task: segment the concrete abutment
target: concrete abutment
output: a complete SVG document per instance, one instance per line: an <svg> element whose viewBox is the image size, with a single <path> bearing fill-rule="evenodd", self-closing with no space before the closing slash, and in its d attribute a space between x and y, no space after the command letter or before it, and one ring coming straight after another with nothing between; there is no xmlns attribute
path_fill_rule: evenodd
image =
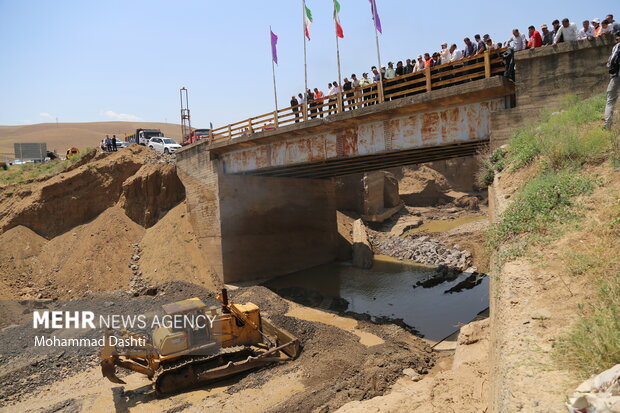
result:
<svg viewBox="0 0 620 413"><path fill-rule="evenodd" d="M188 211L200 243L213 269L225 283L247 281L289 273L336 260L338 251L338 237L336 219L336 201L333 180L322 180L233 175L222 173L220 161L209 159L209 152L199 146L178 154L177 162L180 178L186 187Z"/></svg>

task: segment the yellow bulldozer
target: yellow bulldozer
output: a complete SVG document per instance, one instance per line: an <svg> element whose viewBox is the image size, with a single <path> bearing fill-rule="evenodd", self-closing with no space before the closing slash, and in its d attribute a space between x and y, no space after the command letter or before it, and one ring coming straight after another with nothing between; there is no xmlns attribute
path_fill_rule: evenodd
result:
<svg viewBox="0 0 620 413"><path fill-rule="evenodd" d="M243 372L275 363L287 362L296 358L300 351L300 341L286 330L277 327L266 318L261 316L259 308L254 303L234 304L228 299L227 292L224 288L217 298L221 303L221 308L207 306L198 297L161 306L167 316L182 316L185 320L201 318L209 321L197 329L196 324L160 327L153 329L150 340L146 336L125 330L113 333L107 329L105 336L105 345L101 348L100 361L103 376L114 383L125 384L116 374L116 366L146 375L153 383L154 390L160 395L179 392L190 388L224 379ZM145 343L131 348L119 347L112 343L129 342ZM115 334L116 340L110 340L111 334Z"/></svg>

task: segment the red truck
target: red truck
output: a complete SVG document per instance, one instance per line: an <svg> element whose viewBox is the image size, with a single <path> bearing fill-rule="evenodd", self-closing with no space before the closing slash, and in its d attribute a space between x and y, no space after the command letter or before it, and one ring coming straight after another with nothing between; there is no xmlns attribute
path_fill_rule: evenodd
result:
<svg viewBox="0 0 620 413"><path fill-rule="evenodd" d="M194 129L190 134L182 143L183 146L191 144L199 140L204 139L209 139L211 130L209 129Z"/></svg>

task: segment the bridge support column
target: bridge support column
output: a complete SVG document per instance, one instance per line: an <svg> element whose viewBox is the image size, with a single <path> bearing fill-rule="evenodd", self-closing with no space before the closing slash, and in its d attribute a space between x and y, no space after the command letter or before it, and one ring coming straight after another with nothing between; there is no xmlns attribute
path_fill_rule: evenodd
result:
<svg viewBox="0 0 620 413"><path fill-rule="evenodd" d="M209 160L209 152L201 149L201 145L179 153L177 160L177 171L186 188L187 203L191 221L213 269L225 283L254 280L289 273L336 260L338 245L335 192L332 180L319 180L263 177L244 175L230 175L223 173L218 160Z"/></svg>

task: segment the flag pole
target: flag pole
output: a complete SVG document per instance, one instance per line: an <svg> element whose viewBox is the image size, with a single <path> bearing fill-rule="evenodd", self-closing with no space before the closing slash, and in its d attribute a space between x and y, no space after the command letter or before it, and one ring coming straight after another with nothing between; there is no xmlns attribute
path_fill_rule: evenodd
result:
<svg viewBox="0 0 620 413"><path fill-rule="evenodd" d="M336 5L334 0L334 22L335 26L336 48L337 54L338 76L338 83L339 87L338 98L338 111L342 112L343 110L342 84L341 71L340 55L339 48L339 40L337 28L336 15Z"/></svg>
<svg viewBox="0 0 620 413"><path fill-rule="evenodd" d="M302 0L302 22L303 28L302 33L304 41L304 64L305 84L304 82L305 87L303 95L304 96L303 115L304 120L307 120L308 116L307 114L308 110L308 93L307 95L308 87L307 62L307 54L306 35L305 30L306 32L306 26L305 22L306 16L306 9L305 0Z"/></svg>
<svg viewBox="0 0 620 413"><path fill-rule="evenodd" d="M274 93L275 107L276 115L277 117L278 106L277 93L276 82L275 69L275 65L273 53L273 49L272 51L272 69L273 79ZM270 45L272 41L272 29L270 24Z"/></svg>
<svg viewBox="0 0 620 413"><path fill-rule="evenodd" d="M379 102L384 102L383 79L383 75L381 71L381 60L378 34L376 18L377 12L376 7L376 3L373 1L371 4L373 21L374 25L376 40L376 45L378 61L378 67L377 67L380 77L379 88L378 86L379 92Z"/></svg>

